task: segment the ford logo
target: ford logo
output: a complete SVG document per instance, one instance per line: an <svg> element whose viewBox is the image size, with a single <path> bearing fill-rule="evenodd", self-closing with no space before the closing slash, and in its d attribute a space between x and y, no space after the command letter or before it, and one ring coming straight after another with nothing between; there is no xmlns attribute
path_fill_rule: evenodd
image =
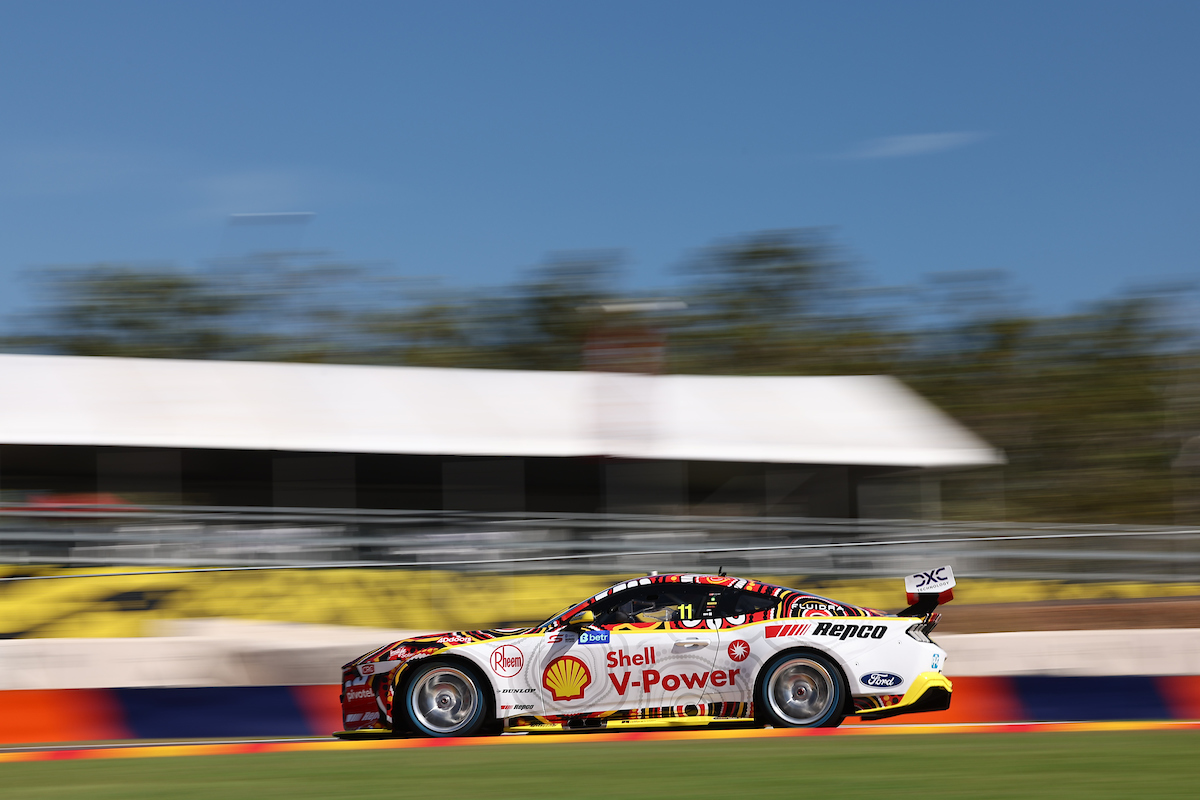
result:
<svg viewBox="0 0 1200 800"><path fill-rule="evenodd" d="M860 682L869 687L889 688L899 685L904 679L898 675L886 672L873 672L865 675L860 678Z"/></svg>

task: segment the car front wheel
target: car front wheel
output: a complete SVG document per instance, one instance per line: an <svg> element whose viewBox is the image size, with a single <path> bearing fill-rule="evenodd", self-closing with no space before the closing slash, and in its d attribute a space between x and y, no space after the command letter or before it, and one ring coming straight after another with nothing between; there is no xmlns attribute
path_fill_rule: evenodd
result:
<svg viewBox="0 0 1200 800"><path fill-rule="evenodd" d="M840 669L826 657L814 652L794 652L785 654L770 663L764 671L756 696L756 708L760 722L777 727L837 727L845 718L844 709L848 693Z"/></svg>
<svg viewBox="0 0 1200 800"><path fill-rule="evenodd" d="M484 725L487 706L482 681L468 668L457 663L432 660L419 666L405 686L403 696L405 716L414 733L434 737L469 736L477 734Z"/></svg>

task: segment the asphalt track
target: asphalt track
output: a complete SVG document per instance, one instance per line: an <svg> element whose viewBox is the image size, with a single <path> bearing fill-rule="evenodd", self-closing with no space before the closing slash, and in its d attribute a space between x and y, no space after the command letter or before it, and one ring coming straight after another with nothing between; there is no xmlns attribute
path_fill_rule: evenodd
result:
<svg viewBox="0 0 1200 800"><path fill-rule="evenodd" d="M684 730L569 733L507 734L502 736L440 739L416 738L351 741L328 738L294 739L269 739L195 742L121 743L81 746L44 746L0 749L0 763L48 761L168 757L262 753L408 749L429 747L537 745L586 742L657 741L696 739L736 739L853 736L885 736L935 734L1127 731L1200 730L1200 721L1095 722L927 724L872 726L851 726L833 729L778 729Z"/></svg>

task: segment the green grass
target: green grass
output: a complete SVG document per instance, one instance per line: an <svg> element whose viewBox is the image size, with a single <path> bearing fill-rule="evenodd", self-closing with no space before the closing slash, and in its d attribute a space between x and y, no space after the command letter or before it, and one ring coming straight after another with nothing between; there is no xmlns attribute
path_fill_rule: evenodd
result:
<svg viewBox="0 0 1200 800"><path fill-rule="evenodd" d="M494 746L0 764L0 797L10 800L29 798L226 798L477 797L495 800L506 798L731 798L780 797L945 799L949 798L1193 798L1200 794L1200 732L1115 732L826 737L744 740L603 742Z"/></svg>

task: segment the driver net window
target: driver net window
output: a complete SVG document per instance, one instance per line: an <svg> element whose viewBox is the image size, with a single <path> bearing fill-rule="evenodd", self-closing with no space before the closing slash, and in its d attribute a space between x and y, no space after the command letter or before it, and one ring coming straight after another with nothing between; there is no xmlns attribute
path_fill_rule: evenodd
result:
<svg viewBox="0 0 1200 800"><path fill-rule="evenodd" d="M732 616L749 615L773 608L780 604L781 598L776 597L762 593L735 589L730 591L726 598L727 606L722 609L722 616Z"/></svg>
<svg viewBox="0 0 1200 800"><path fill-rule="evenodd" d="M600 601L591 607L598 625L661 622L710 618L716 617L723 593L722 587L693 584L652 584L625 591Z"/></svg>

